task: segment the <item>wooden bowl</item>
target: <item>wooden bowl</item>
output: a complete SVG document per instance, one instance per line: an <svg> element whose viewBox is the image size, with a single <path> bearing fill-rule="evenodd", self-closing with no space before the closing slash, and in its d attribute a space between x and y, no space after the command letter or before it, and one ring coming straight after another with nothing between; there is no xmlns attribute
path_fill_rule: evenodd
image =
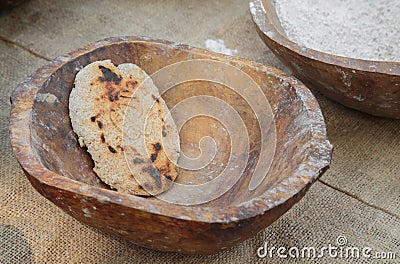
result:
<svg viewBox="0 0 400 264"><path fill-rule="evenodd" d="M310 91L293 77L289 77L279 70L245 60L170 42L139 37L122 37L107 39L60 56L41 68L31 77L17 88L11 97L12 105L10 124L10 132L13 151L29 180L36 190L67 213L82 222L108 233L125 238L136 244L152 249L197 254L209 254L218 252L249 238L276 220L299 200L313 183L327 168L330 163L332 146L327 139L324 121L318 104ZM110 58L115 64L133 62L150 74L173 63L197 59L208 59L232 65L246 73L260 86L272 109L276 132L276 146L271 166L266 177L254 191L249 190L249 179L260 154L260 130L249 106L235 92L215 83L193 82L170 91L163 96L169 105L196 94L213 96L225 100L238 111L250 133L250 159L237 184L223 195L207 203L195 205L180 205L163 201L155 197L146 198L116 192L101 182L93 172L93 163L88 153L78 145L76 136L72 129L68 113L68 99L77 71L91 62ZM224 159L229 149L226 139L220 138L221 134L207 128L212 121L205 119L191 124L180 132L182 150L190 142L197 142L203 133L210 133L220 141L217 158ZM178 179L183 182L191 173L180 172ZM274 139L269 135L266 141Z"/></svg>
<svg viewBox="0 0 400 264"><path fill-rule="evenodd" d="M2 0L0 3L0 10L3 9L5 9L13 7L19 5L24 2L28 0Z"/></svg>
<svg viewBox="0 0 400 264"><path fill-rule="evenodd" d="M277 57L286 65L291 68L295 76L311 87L315 87L329 98L351 108L377 116L400 119L400 62L371 61L337 56L300 46L288 39L281 25L274 5L274 1L270 0L250 0L250 9L259 34L262 39Z"/></svg>

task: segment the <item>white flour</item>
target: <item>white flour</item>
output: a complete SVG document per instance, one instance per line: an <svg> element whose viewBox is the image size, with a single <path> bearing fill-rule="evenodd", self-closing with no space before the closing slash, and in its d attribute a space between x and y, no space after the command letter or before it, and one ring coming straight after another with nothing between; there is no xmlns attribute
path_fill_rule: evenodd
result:
<svg viewBox="0 0 400 264"><path fill-rule="evenodd" d="M279 19L289 39L300 45L316 50L336 55L362 59L384 61L400 61L400 0L275 0L275 4Z"/></svg>
<svg viewBox="0 0 400 264"><path fill-rule="evenodd" d="M206 48L212 51L229 55L233 55L237 53L238 52L235 48L235 50L228 49L225 45L224 40L220 39L216 40L208 39L205 42L205 44Z"/></svg>

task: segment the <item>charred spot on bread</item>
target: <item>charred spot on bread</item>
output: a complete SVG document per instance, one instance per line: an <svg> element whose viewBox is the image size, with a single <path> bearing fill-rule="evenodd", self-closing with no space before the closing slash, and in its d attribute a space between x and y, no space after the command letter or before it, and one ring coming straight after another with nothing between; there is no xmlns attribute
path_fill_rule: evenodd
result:
<svg viewBox="0 0 400 264"><path fill-rule="evenodd" d="M107 99L112 102L119 100L120 92L120 90L112 85L107 84L106 86L107 92L103 95L109 98Z"/></svg>
<svg viewBox="0 0 400 264"><path fill-rule="evenodd" d="M96 120L96 116L93 116L89 119L93 122L97 121Z"/></svg>
<svg viewBox="0 0 400 264"><path fill-rule="evenodd" d="M110 94L109 96L109 100L112 102L118 100L119 100L119 95L117 94Z"/></svg>
<svg viewBox="0 0 400 264"><path fill-rule="evenodd" d="M117 74L112 71L108 68L101 65L100 64L99 68L101 71L103 75L103 77L99 77L99 80L103 82L113 82L118 85L120 83L121 79Z"/></svg>
<svg viewBox="0 0 400 264"><path fill-rule="evenodd" d="M154 150L159 151L161 150L161 144L157 142L158 143L153 144L153 146Z"/></svg>
<svg viewBox="0 0 400 264"><path fill-rule="evenodd" d="M159 171L154 167L151 165L143 168L142 171L149 174L156 182L159 188L160 186L161 188L161 175ZM144 187L147 189L147 188L145 185Z"/></svg>
<svg viewBox="0 0 400 264"><path fill-rule="evenodd" d="M164 124L162 127L162 136L165 137L167 136L166 128Z"/></svg>
<svg viewBox="0 0 400 264"><path fill-rule="evenodd" d="M101 142L104 143L105 143L105 137L103 133L102 133L100 137L101 138Z"/></svg>
<svg viewBox="0 0 400 264"><path fill-rule="evenodd" d="M152 163L157 159L157 153L153 153L153 155L152 153L150 159Z"/></svg>
<svg viewBox="0 0 400 264"><path fill-rule="evenodd" d="M103 123L102 122L98 120L97 123L98 126L101 130L103 127Z"/></svg>
<svg viewBox="0 0 400 264"><path fill-rule="evenodd" d="M109 151L112 153L117 153L117 152L112 146L108 146Z"/></svg>
<svg viewBox="0 0 400 264"><path fill-rule="evenodd" d="M138 164L143 163L143 159L137 157L132 161L136 164Z"/></svg>
<svg viewBox="0 0 400 264"><path fill-rule="evenodd" d="M127 88L134 87L139 83L135 80L133 81L126 81L125 85ZM129 90L125 90L128 92L129 92Z"/></svg>

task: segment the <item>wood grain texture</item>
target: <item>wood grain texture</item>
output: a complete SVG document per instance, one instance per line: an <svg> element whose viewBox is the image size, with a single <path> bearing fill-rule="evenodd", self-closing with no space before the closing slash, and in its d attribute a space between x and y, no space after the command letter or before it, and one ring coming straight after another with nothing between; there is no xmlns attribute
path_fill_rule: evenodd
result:
<svg viewBox="0 0 400 264"><path fill-rule="evenodd" d="M287 38L277 16L273 1L269 0L249 0L250 7L254 22L261 38L277 57L286 65L291 68L295 76L311 87L314 87L320 91L329 98L351 108L377 116L400 119L400 62L394 62L372 61L342 57L310 49L306 47L302 47L291 41Z"/></svg>
<svg viewBox="0 0 400 264"><path fill-rule="evenodd" d="M191 254L210 254L218 252L249 238L276 220L304 196L309 187L329 167L332 151L332 147L327 138L323 117L318 104L311 92L295 78L287 76L279 70L242 59L165 41L138 37L121 37L103 40L58 57L40 69L18 87L11 97L12 107L10 122L10 134L13 151L32 185L44 196L66 212L82 222L108 233L123 237L136 244L153 249ZM256 190L250 191L248 186L252 170L260 152L260 132L256 130L257 121L246 103L238 95L213 85L184 85L177 91L168 92L164 99L168 105L194 94L216 95L233 106L242 117L250 132L250 161L236 185L222 196L208 203L194 206L185 206L164 202L156 198L144 198L116 192L100 181L93 171L93 163L88 153L78 145L77 136L73 133L68 113L68 98L73 85L75 74L83 67L91 62L110 58L116 65L129 62L134 63L150 74L170 64L191 59L209 59L223 62L239 67L259 85L271 105L275 120L276 132L276 149L272 165L265 179ZM192 129L183 129L180 135L181 143L196 141L206 131L212 120L200 120L202 126L189 125L201 131L194 134ZM181 179L200 176L183 172L177 178ZM221 150L222 155L230 149ZM221 147L225 141L221 138ZM217 140L221 134L216 133Z"/></svg>

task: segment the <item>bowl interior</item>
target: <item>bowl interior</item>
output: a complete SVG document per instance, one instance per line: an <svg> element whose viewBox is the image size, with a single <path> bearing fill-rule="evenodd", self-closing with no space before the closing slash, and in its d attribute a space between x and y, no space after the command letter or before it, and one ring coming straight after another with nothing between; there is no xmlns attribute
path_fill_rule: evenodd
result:
<svg viewBox="0 0 400 264"><path fill-rule="evenodd" d="M248 162L237 183L223 195L209 202L197 206L220 207L239 204L260 196L272 189L285 180L289 182L309 154L309 142L312 136L309 113L295 88L294 80L286 77L279 71L265 67L261 68L230 57L229 63L238 66L257 83L268 100L273 113L276 133L271 125L270 130L265 131L266 138L262 142L260 126L255 112L246 100L237 92L222 84L200 80L193 80L175 86L162 96L170 108L183 100L192 96L205 95L224 100L238 112L247 129L250 147ZM218 59L210 53L184 47L153 42L137 41L138 42L112 43L81 54L59 67L43 85L36 96L32 110L32 117L30 126L32 147L36 155L46 168L62 176L100 188L111 189L106 184L102 183L93 171L93 162L87 151L78 145L76 135L72 129L68 111L68 101L77 71L86 65L97 60L111 59L114 64L135 63L149 74L171 64L192 59ZM200 154L199 145L200 139L208 135L215 140L218 149L212 162L203 169L195 171L180 169L177 181L181 183L194 184L204 183L219 175L228 161L232 147L230 137L224 128L228 124L223 124L214 118L198 116L185 123L180 132L181 148L186 155L194 157ZM255 190L249 191L249 185L253 171L258 161L267 162L260 159L261 146L265 146L273 157L272 163L265 178ZM269 147L267 142L276 141L275 150ZM300 190L305 186L292 186ZM210 104L210 109L218 106ZM247 89L244 85L238 89ZM173 117L179 118L179 112ZM151 201L153 198L144 198Z"/></svg>

